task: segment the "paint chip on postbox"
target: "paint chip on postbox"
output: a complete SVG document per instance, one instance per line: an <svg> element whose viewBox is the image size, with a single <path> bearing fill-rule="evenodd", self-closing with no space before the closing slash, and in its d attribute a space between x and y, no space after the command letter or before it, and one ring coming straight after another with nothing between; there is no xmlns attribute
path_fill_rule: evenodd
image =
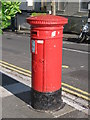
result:
<svg viewBox="0 0 90 120"><path fill-rule="evenodd" d="M56 36L56 31L53 31L51 36L54 37Z"/></svg>

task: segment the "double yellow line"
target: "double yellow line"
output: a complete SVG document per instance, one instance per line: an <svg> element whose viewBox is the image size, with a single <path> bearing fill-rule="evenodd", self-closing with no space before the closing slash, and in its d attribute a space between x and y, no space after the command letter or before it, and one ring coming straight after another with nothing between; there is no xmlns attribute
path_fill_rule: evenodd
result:
<svg viewBox="0 0 90 120"><path fill-rule="evenodd" d="M87 92L77 88L69 85L65 83L62 83L62 90L69 93L77 96L78 97L80 97L86 100L90 101L90 93ZM4 67L5 68L9 69L16 72L20 74L22 74L26 76L31 77L31 71L27 70L22 68L8 63L4 61L0 60L0 66ZM70 66L61 66L64 68L68 68Z"/></svg>
<svg viewBox="0 0 90 120"><path fill-rule="evenodd" d="M19 73L27 76L31 77L31 72L28 70L26 70L17 66L10 64L4 61L1 61L0 59L0 66L7 68L11 70Z"/></svg>

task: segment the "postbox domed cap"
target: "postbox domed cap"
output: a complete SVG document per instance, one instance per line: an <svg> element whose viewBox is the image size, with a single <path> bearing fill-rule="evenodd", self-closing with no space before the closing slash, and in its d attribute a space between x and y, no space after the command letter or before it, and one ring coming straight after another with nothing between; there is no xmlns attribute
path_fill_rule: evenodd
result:
<svg viewBox="0 0 90 120"><path fill-rule="evenodd" d="M32 17L27 18L27 22L32 25L39 26L37 25L42 26L51 25L49 26L54 25L63 25L67 23L68 23L68 19L64 17L52 15L42 15L38 16Z"/></svg>

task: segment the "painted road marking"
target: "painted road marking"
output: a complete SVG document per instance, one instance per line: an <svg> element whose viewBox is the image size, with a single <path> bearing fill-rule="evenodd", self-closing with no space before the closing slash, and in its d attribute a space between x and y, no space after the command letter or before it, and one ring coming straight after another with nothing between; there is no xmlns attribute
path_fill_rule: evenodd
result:
<svg viewBox="0 0 90 120"><path fill-rule="evenodd" d="M7 62L0 60L0 64L1 62L2 64L4 67L6 65L9 66L22 71L27 73L31 74L31 71L25 69L11 64ZM66 65L62 65L62 68L68 68L70 67ZM3 64L6 64L4 65Z"/></svg>
<svg viewBox="0 0 90 120"><path fill-rule="evenodd" d="M30 71L17 66L11 64L7 62L0 60L0 63L2 63L9 66L22 71L30 74L32 73Z"/></svg>
<svg viewBox="0 0 90 120"><path fill-rule="evenodd" d="M72 91L66 88L62 87L62 90L66 92L70 93L77 96L89 101L90 101L90 98L81 94L78 93L74 91Z"/></svg>
<svg viewBox="0 0 90 120"><path fill-rule="evenodd" d="M63 44L75 45L82 46L88 46L88 44L86 44L80 43L80 44L73 42L63 41Z"/></svg>
<svg viewBox="0 0 90 120"><path fill-rule="evenodd" d="M62 85L68 87L81 93L86 95L90 96L90 94L87 92L83 91L79 89L69 85L65 83L62 83Z"/></svg>
<svg viewBox="0 0 90 120"><path fill-rule="evenodd" d="M62 48L63 50L67 50L68 51L81 53L88 54L90 54L90 52L89 52L78 50L66 48Z"/></svg>
<svg viewBox="0 0 90 120"><path fill-rule="evenodd" d="M79 97L81 97L85 99L90 101L90 98L87 97L90 96L90 94L87 92L74 87L69 85L65 83L62 83L62 85L63 87L64 85L63 90L67 92L78 96ZM27 73L28 70L26 70L16 66L16 67L13 65L8 63L8 64L7 63L8 62L0 61L1 63L0 64L1 66L16 72L20 74L22 74L26 76L31 77L31 72ZM64 87L68 87L69 89L64 88ZM71 91L70 89L75 90L75 91ZM79 92L79 93L74 92L76 91ZM19 71L21 70L25 70L23 71ZM12 67L8 66L9 65L12 65L10 66ZM17 69L16 68L18 68L19 68L19 70ZM80 92L82 94L79 94ZM84 96L85 94L87 96ZM6 63L4 64L2 63ZM7 64L6 66L5 64L6 64ZM84 95L82 95L83 93ZM14 66L14 69L13 67Z"/></svg>
<svg viewBox="0 0 90 120"><path fill-rule="evenodd" d="M66 65L62 65L62 68L68 68L70 67Z"/></svg>
<svg viewBox="0 0 90 120"><path fill-rule="evenodd" d="M17 72L21 74L26 75L30 77L32 76L29 74L16 69L8 66L1 63L0 64L1 66L9 69L13 71Z"/></svg>

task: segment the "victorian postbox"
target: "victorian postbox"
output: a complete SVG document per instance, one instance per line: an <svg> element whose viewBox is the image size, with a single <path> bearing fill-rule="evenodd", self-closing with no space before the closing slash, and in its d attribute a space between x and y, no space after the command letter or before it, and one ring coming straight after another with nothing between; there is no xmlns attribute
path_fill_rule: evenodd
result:
<svg viewBox="0 0 90 120"><path fill-rule="evenodd" d="M63 26L68 22L67 18L62 17L58 16L50 15L42 15L38 16L32 17L27 18L27 21L30 25L31 23L31 34L30 47L32 55L32 106L36 109L45 110L49 109L51 110L59 108L61 105L62 100L61 99L61 88L62 70L62 46L63 30Z"/></svg>

